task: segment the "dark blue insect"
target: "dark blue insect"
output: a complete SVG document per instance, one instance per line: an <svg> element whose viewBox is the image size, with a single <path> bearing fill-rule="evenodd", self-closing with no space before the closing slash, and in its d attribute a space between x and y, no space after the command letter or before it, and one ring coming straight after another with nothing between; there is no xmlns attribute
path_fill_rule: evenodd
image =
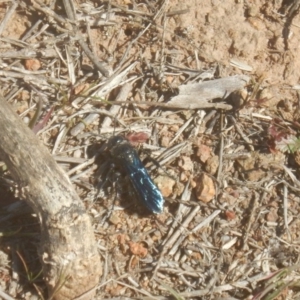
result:
<svg viewBox="0 0 300 300"><path fill-rule="evenodd" d="M153 182L144 166L143 165L136 151L133 147L124 137L120 136L114 136L108 141L107 148L114 162L124 170L129 177L136 194L139 200L147 209L153 213L159 214L163 211L163 207L164 201L162 194Z"/></svg>

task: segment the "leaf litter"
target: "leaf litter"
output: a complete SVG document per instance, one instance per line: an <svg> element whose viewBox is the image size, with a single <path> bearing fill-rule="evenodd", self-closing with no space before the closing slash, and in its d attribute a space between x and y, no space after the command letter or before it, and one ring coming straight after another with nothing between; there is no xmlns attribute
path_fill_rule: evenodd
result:
<svg viewBox="0 0 300 300"><path fill-rule="evenodd" d="M63 1L64 4L46 5L39 0L18 2L2 1L1 12L8 10L1 22L0 77L3 97L10 102L27 124L38 116L33 129L69 176L91 215L105 267L98 288L98 299L120 299L133 298L166 299L172 296L177 299L276 299L296 299L300 295L295 287L299 284L299 160L299 102L296 87L297 69L293 70L292 56L282 54L285 46L292 52L296 49L294 37L274 36L274 49L268 49L265 35L272 29L273 34L282 30L295 31L295 7L274 7L266 0L246 7L246 20L235 20L233 26L225 16L227 40L218 39L229 49L221 52L223 45L213 38L220 29L220 16L236 8L239 13L244 7L234 2L215 6L211 4L197 4L196 10L206 15L206 24L195 30L186 22L193 9L173 1L131 3L123 0L102 3ZM162 215L147 216L126 187L126 180L119 184L110 179L111 183L97 194L98 172L103 162L89 156L89 148L101 144L114 134L121 134L133 141L142 152L150 150L158 164L151 162L146 165L167 201ZM21 207L5 203L0 218L2 228L10 228L14 239L5 241L1 249L4 256L11 252L10 261L15 264L18 260L14 252L24 232L14 229L28 221L28 216L20 218ZM11 276L7 258L1 266L1 296L31 299L44 287L41 281L36 281L31 288L21 283L19 276ZM265 55L278 68L274 70L260 68ZM31 250L24 250L23 259L30 261L36 254ZM7 186L13 186L4 167L3 174ZM25 226L25 232L36 236L39 232ZM273 11L287 11L286 17L282 17ZM198 29L201 34L202 48L198 43ZM278 78L283 82L278 89ZM29 218L33 225L38 221ZM215 44L209 48L212 39ZM40 103L43 111L38 111Z"/></svg>

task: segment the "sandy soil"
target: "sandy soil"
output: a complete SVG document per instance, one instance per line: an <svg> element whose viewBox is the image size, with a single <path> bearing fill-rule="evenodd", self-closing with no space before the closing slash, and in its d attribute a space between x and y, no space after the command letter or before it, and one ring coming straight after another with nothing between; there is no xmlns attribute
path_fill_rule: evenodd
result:
<svg viewBox="0 0 300 300"><path fill-rule="evenodd" d="M82 31L96 57L104 61L111 72L116 69L127 51L127 61L137 63L126 78L137 77L128 98L132 101L168 100L180 84L191 82L196 77L187 75L189 70L197 70L206 80L244 74L251 78L246 87L229 100L233 107L233 111L225 112L223 125L219 112L213 109L204 110L207 116L213 111L217 114L209 118L195 135L192 129L183 130L176 143L188 141L189 145L166 169L179 180L175 181L162 172L155 180L165 198L182 199L183 190L190 179L194 206L166 201L164 213L155 217L140 215L138 210L115 210L109 218L103 221L104 209L111 206L112 199L103 194L101 202L91 203L89 189L94 184L92 171L73 181L95 222L95 232L108 268L104 273L99 290L99 299L118 299L141 298L148 295L166 297L172 295L178 299L296 299L300 294L293 286L299 279L299 234L300 224L298 217L300 209L299 185L300 146L297 140L299 136L300 18L297 1L232 0L226 1L169 0L164 2L117 0L101 4L97 2L75 1L78 16L82 17ZM55 38L59 34L53 20L42 12L30 9L26 0L13 14L1 32L0 53L0 79L2 83L1 95L9 100L26 121L33 117L35 106L27 111L37 100L38 90L48 97L47 110L52 104L56 107L47 131L39 135L55 155L61 155L73 147L82 146L67 155L87 160L83 147L92 142L92 136L84 137L84 133L98 134L103 118L96 119L81 132L82 138L68 133L63 147L56 142L61 132L58 125L75 112L78 106L74 105L79 94L102 82L93 75L87 76L95 67L71 37ZM2 265L0 272L2 279L1 288L16 299L35 299L36 292L32 284L12 275L10 261L19 261L13 253L24 242L19 235L12 240L4 240ZM153 144L168 148L172 146L171 141L182 126L191 118L196 125L195 110L161 111L158 121L142 123L157 137L152 139ZM45 71L42 75L63 79L68 83L45 84L28 78L16 77L6 71ZM147 120L157 111L153 109L127 110L120 118L132 129L141 118ZM22 56L8 57L9 52L31 49L24 44L34 45L33 50L41 51L36 57ZM66 65L65 44L74 60L75 78L72 83ZM36 27L42 31L39 35L24 39L29 30L38 21L42 22ZM4 20L11 2L1 1L0 6L0 20ZM43 1L58 14L64 16L62 4ZM102 97L114 99L118 91L114 89ZM75 116L67 128L72 128L82 120ZM44 57L45 48L60 54ZM24 250L22 255L30 260L33 250ZM170 241L175 231L181 233L176 238L181 244ZM66 163L61 165L68 171L74 166ZM224 156L220 173L220 148ZM124 207L127 201L117 200L117 205ZM35 284L44 289L42 281L38 280ZM277 287L267 279L272 275ZM92 20L87 31L85 20ZM91 13L97 8L100 17ZM21 266L16 273L24 272ZM36 247L31 240L29 247ZM271 291L282 296L271 295ZM96 18L100 25L94 25ZM224 143L220 145L221 135ZM284 146L292 145L293 149Z"/></svg>

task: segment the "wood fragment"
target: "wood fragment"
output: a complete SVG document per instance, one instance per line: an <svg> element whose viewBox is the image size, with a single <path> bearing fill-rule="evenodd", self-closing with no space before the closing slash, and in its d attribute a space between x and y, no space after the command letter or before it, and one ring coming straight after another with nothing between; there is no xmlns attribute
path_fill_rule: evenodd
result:
<svg viewBox="0 0 300 300"><path fill-rule="evenodd" d="M210 107L220 108L225 110L229 110L233 107L231 105L220 103L210 103L209 101L219 98L224 99L229 96L232 92L242 89L247 83L251 78L245 75L236 75L238 76L233 76L199 83L187 84L179 86L179 94L175 96L167 103L170 107L174 107L186 109L198 109Z"/></svg>
<svg viewBox="0 0 300 300"><path fill-rule="evenodd" d="M25 200L33 209L38 216L41 224L41 240L40 251L45 279L49 292L49 297L56 299L72 299L89 291L97 285L101 274L101 265L89 216L86 214L84 206L76 193L67 177L57 165L52 157L32 132L12 110L7 102L1 98L0 123L1 128L0 135L1 140L0 151L0 156L6 164L18 187L19 197ZM92 291L83 299L93 299L94 291Z"/></svg>

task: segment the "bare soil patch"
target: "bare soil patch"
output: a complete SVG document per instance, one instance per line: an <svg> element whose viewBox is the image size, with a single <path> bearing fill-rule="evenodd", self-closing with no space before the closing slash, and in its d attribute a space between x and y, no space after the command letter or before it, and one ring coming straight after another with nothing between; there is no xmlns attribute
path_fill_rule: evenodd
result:
<svg viewBox="0 0 300 300"><path fill-rule="evenodd" d="M179 299L297 299L299 295L299 266L300 198L299 85L300 69L299 34L300 28L299 1L198 1L194 0L180 1L71 1L75 8L74 20L69 16L61 2L32 0L19 2L15 7L13 1L0 1L0 66L1 96L11 103L25 123L30 125L69 176L91 216L105 268L97 291L98 299L168 299L172 297ZM39 239L38 219L33 216L20 214L26 209L20 201L8 199L8 187L12 187L8 171L3 167L0 174L4 178L0 222L2 237L0 257L0 290L17 299L36 299L40 294L47 298L37 262L36 245ZM164 212L157 215L150 214L137 202L128 178L106 164L110 158L103 152L96 160L90 159L114 133L128 137L128 133L144 132L137 147L150 153L160 164L150 163L146 166L165 199ZM210 81L240 75L250 77L242 88L213 100L210 108L190 109L188 104L171 108L163 105L178 94L180 85ZM84 48L84 44L90 49L98 66ZM221 104L231 105L231 109L218 109Z"/></svg>

